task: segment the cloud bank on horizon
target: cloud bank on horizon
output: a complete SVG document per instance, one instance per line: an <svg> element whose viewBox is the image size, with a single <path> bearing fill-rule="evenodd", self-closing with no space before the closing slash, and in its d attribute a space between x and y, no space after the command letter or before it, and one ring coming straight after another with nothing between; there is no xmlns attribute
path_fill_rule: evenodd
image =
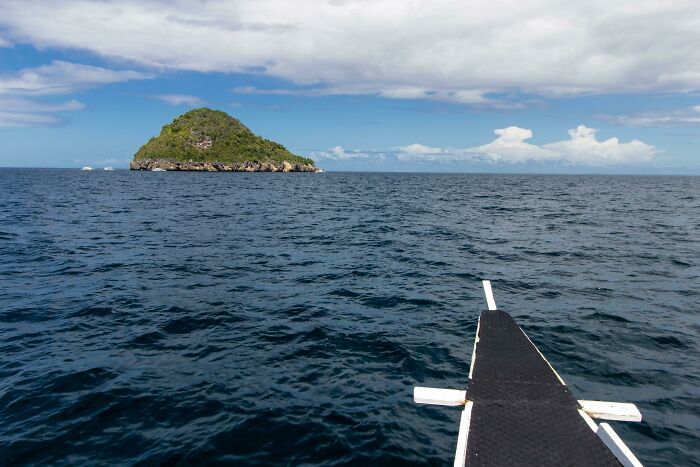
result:
<svg viewBox="0 0 700 467"><path fill-rule="evenodd" d="M656 148L637 140L622 143L615 137L599 142L596 137L597 130L580 125L568 131L570 139L550 143L539 146L526 142L534 136L532 130L513 126L493 131L498 137L492 142L477 147L461 148L445 148L428 146L418 143L396 147L391 150L382 152L357 150L348 151L338 145L326 151L315 151L312 155L320 160L340 161L359 160L385 160L388 156L400 161L418 161L441 162L468 161L505 162L510 164L533 162L553 162L566 165L580 165L599 166L636 164L650 162L658 152Z"/></svg>
<svg viewBox="0 0 700 467"><path fill-rule="evenodd" d="M59 124L64 113L85 109L80 93L125 82L149 81L179 73L239 75L250 76L249 84L229 86L229 96L323 98L330 96L365 96L373 99L430 102L462 106L473 111L491 111L515 114L557 100L607 95L688 96L686 105L673 108L632 110L610 108L590 116L602 123L643 129L673 126L700 127L700 104L691 100L700 90L700 9L693 0L635 0L574 2L493 0L414 2L399 0L354 1L286 0L231 1L157 0L67 0L60 2L6 0L0 15L0 51L25 46L50 55L50 51L74 51L89 59L50 59L15 69L0 69L0 128ZM614 137L598 141L595 130L583 125L569 131L570 138L540 145L530 143L533 131L504 123L493 142L459 149L415 144L393 151L396 160L465 159L512 163L531 161L600 166L650 163L663 151L634 137L624 144ZM173 106L198 106L208 101L190 92L169 89L163 93L143 92L143 97ZM366 152L322 151L327 160L351 160ZM277 80L275 85L260 84L259 76Z"/></svg>

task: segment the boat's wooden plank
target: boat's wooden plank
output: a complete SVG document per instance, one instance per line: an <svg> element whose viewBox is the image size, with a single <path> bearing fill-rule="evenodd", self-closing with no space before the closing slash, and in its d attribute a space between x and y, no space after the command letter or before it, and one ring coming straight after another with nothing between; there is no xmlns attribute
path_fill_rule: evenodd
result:
<svg viewBox="0 0 700 467"><path fill-rule="evenodd" d="M492 290L491 284L489 280L483 280L482 283L487 303L488 310L497 310L495 300L493 295Z"/></svg>
<svg viewBox="0 0 700 467"><path fill-rule="evenodd" d="M587 421L592 418L609 420L639 422L642 420L641 414L635 405L630 403L623 403L603 401L578 400L579 405L583 408L579 411L585 413ZM467 402L466 395L466 391L462 390L424 387L416 386L414 389L414 402L420 404L425 404L447 406L462 406ZM595 424L593 430L596 431Z"/></svg>
<svg viewBox="0 0 700 467"><path fill-rule="evenodd" d="M475 336L473 349L471 359L469 374L468 376L469 380L471 380L474 369L476 356L476 349L479 339L480 317L479 318L477 324L477 328Z"/></svg>
<svg viewBox="0 0 700 467"><path fill-rule="evenodd" d="M599 437L608 448L615 456L624 467L644 467L641 463L614 431L610 425L606 423L601 423L598 428L597 433Z"/></svg>
<svg viewBox="0 0 700 467"><path fill-rule="evenodd" d="M593 418L610 420L639 422L642 420L642 416L636 405L629 403L622 403L602 401L579 400L578 402L584 411Z"/></svg>
<svg viewBox="0 0 700 467"><path fill-rule="evenodd" d="M461 415L457 444L454 461L454 467L464 467L466 459L468 440L468 435L470 430L471 420L471 414L473 406L473 402L469 401L465 405L465 407Z"/></svg>
<svg viewBox="0 0 700 467"><path fill-rule="evenodd" d="M427 387L414 387L414 403L450 406L460 406L465 405L466 399L465 400L466 391L462 390L433 388Z"/></svg>

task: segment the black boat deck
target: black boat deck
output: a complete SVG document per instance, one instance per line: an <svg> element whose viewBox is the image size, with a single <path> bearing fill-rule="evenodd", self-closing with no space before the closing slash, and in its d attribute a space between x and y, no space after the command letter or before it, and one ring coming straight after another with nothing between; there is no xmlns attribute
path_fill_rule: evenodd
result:
<svg viewBox="0 0 700 467"><path fill-rule="evenodd" d="M620 466L621 464L596 434L591 429L578 411L580 407L576 399L554 370L509 314L499 309L481 312L466 399L473 402L467 441L465 466L510 466L514 465L529 466Z"/></svg>

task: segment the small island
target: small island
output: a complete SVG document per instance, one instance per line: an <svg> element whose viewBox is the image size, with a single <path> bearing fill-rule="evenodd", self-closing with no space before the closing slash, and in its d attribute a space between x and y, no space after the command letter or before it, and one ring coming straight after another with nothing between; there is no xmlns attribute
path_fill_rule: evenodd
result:
<svg viewBox="0 0 700 467"><path fill-rule="evenodd" d="M160 135L152 138L138 150L130 164L130 170L171 171L218 171L241 172L321 172L313 160L293 154L280 144L256 135L239 121L224 112L205 108L198 108L190 111L174 119L172 123L163 126Z"/></svg>

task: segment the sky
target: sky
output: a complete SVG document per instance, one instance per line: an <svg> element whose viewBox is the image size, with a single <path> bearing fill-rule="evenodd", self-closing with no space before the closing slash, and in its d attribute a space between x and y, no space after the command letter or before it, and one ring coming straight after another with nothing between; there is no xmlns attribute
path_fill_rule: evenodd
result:
<svg viewBox="0 0 700 467"><path fill-rule="evenodd" d="M327 0L175 1L143 0L62 1L0 0L0 167L126 167L138 148L180 113L203 106L226 111L263 137L278 141L295 153L311 157L325 170L644 174L700 174L700 10L695 0L589 0L585 2L490 0Z"/></svg>

